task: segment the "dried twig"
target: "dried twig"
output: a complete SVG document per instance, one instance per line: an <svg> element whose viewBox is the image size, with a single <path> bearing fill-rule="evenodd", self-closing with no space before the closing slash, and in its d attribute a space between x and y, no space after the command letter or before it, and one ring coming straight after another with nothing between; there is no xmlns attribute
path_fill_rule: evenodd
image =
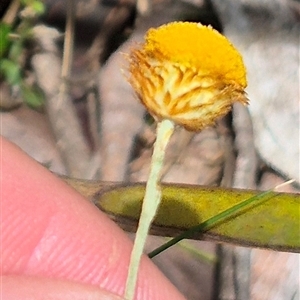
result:
<svg viewBox="0 0 300 300"><path fill-rule="evenodd" d="M66 26L64 44L63 55L62 68L61 73L62 83L60 87L60 93L63 98L63 94L67 93L68 88L68 84L67 81L70 76L71 67L73 58L74 37L75 25L75 2L72 1L74 0L67 0L67 13Z"/></svg>
<svg viewBox="0 0 300 300"><path fill-rule="evenodd" d="M2 22L10 25L11 24L13 23L15 19L19 9L20 5L20 0L12 0L5 14L2 19Z"/></svg>
<svg viewBox="0 0 300 300"><path fill-rule="evenodd" d="M59 37L59 33L55 29L40 25L35 27L33 31L37 42L40 47L39 52L33 55L32 60L32 65L35 72L38 83L40 87L44 92L46 99L46 109L51 126L57 142L57 146L60 151L62 157L68 174L74 177L83 178L87 177L90 163L90 154L84 137L72 102L68 94L68 84L66 79L69 75L72 60L72 56L74 23L74 7L68 12L67 31L66 35L67 39L65 43L64 61L62 64L58 54L59 51L54 41ZM70 0L70 9L74 2ZM61 72L63 79L59 76ZM63 69L61 70L61 65L63 65Z"/></svg>
<svg viewBox="0 0 300 300"><path fill-rule="evenodd" d="M215 298L219 300L227 299L234 300L250 299L250 278L251 274L250 267L250 263L251 249L239 248L222 245L218 247L219 263L217 267L216 290ZM233 178L233 187L244 188L254 188L256 187L255 183L258 165L257 158L254 146L254 139L251 119L248 110L243 106L238 104L234 104L233 111L233 127L235 135L234 145L237 152L235 171Z"/></svg>
<svg viewBox="0 0 300 300"><path fill-rule="evenodd" d="M150 13L151 11L151 0L137 0L137 10L140 14L141 15L146 15Z"/></svg>
<svg viewBox="0 0 300 300"><path fill-rule="evenodd" d="M236 104L233 108L233 126L235 134L235 147L238 153L236 164L236 168L235 172L234 177L233 187L238 188L246 188L253 189L256 187L256 183L258 164L258 160L255 148L254 141L254 137L251 117L246 107Z"/></svg>

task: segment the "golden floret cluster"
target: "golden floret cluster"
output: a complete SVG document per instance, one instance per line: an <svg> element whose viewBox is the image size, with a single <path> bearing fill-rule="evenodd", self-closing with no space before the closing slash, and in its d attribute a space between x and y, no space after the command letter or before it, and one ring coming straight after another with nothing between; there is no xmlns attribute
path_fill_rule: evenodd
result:
<svg viewBox="0 0 300 300"><path fill-rule="evenodd" d="M197 131L214 124L216 119L229 111L234 102L248 103L244 90L247 84L245 67L241 55L225 37L209 26L188 22L174 22L162 26L156 29L150 29L145 37L145 42L138 47L133 48L129 56L129 80L140 100L157 120L169 119L191 131Z"/></svg>

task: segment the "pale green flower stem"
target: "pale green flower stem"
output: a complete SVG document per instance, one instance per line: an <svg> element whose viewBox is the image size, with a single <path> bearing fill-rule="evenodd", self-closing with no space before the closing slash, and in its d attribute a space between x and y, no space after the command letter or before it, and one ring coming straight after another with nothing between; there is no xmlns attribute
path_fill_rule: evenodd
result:
<svg viewBox="0 0 300 300"><path fill-rule="evenodd" d="M139 223L137 230L133 248L131 254L130 262L125 291L125 299L130 300L134 299L139 267L145 244L151 224L156 214L156 212L161 200L161 191L160 184L161 172L163 165L166 147L174 130L174 124L172 121L165 119L157 124L156 140L153 152L149 177L146 185L146 189L141 212Z"/></svg>

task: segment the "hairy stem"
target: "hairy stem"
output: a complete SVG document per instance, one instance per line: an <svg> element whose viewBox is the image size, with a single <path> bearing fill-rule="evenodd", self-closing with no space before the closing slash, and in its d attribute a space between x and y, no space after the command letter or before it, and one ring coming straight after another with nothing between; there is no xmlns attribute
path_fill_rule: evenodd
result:
<svg viewBox="0 0 300 300"><path fill-rule="evenodd" d="M161 189L159 184L161 176L161 170L162 170L166 147L171 136L174 130L174 123L169 120L163 120L157 124L157 136L152 157L150 172L146 187L145 195L144 197L141 214L134 244L131 256L126 285L125 296L126 299L131 300L134 298L136 284L140 262L147 236L152 222L155 216L156 212L161 200Z"/></svg>

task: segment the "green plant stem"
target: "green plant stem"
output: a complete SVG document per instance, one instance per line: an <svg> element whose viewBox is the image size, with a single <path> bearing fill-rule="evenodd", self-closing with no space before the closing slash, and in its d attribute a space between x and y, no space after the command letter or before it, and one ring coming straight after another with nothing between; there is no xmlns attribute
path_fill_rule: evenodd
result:
<svg viewBox="0 0 300 300"><path fill-rule="evenodd" d="M185 241L183 240L178 243L179 247L189 253L196 257L198 260L202 260L201 261L211 265L217 262L217 256L206 251L201 249L196 248L193 244L190 243L190 241Z"/></svg>
<svg viewBox="0 0 300 300"><path fill-rule="evenodd" d="M125 299L132 300L134 297L139 267L149 229L154 218L161 199L161 190L160 186L161 170L162 170L166 147L171 136L174 130L174 123L169 120L163 120L157 124L157 135L152 158L150 172L146 187L145 195L144 197L141 214L134 244L131 254L130 262L125 291Z"/></svg>
<svg viewBox="0 0 300 300"><path fill-rule="evenodd" d="M148 258L152 258L162 252L184 239L190 238L194 234L197 232L203 232L207 230L221 222L225 221L226 219L234 217L238 213L247 206L257 201L261 200L268 200L278 193L271 191L273 190L268 190L257 195L249 198L231 207L212 217L198 225L192 227L188 230L177 236L161 246L157 248L148 254ZM270 196L266 198L265 196Z"/></svg>

